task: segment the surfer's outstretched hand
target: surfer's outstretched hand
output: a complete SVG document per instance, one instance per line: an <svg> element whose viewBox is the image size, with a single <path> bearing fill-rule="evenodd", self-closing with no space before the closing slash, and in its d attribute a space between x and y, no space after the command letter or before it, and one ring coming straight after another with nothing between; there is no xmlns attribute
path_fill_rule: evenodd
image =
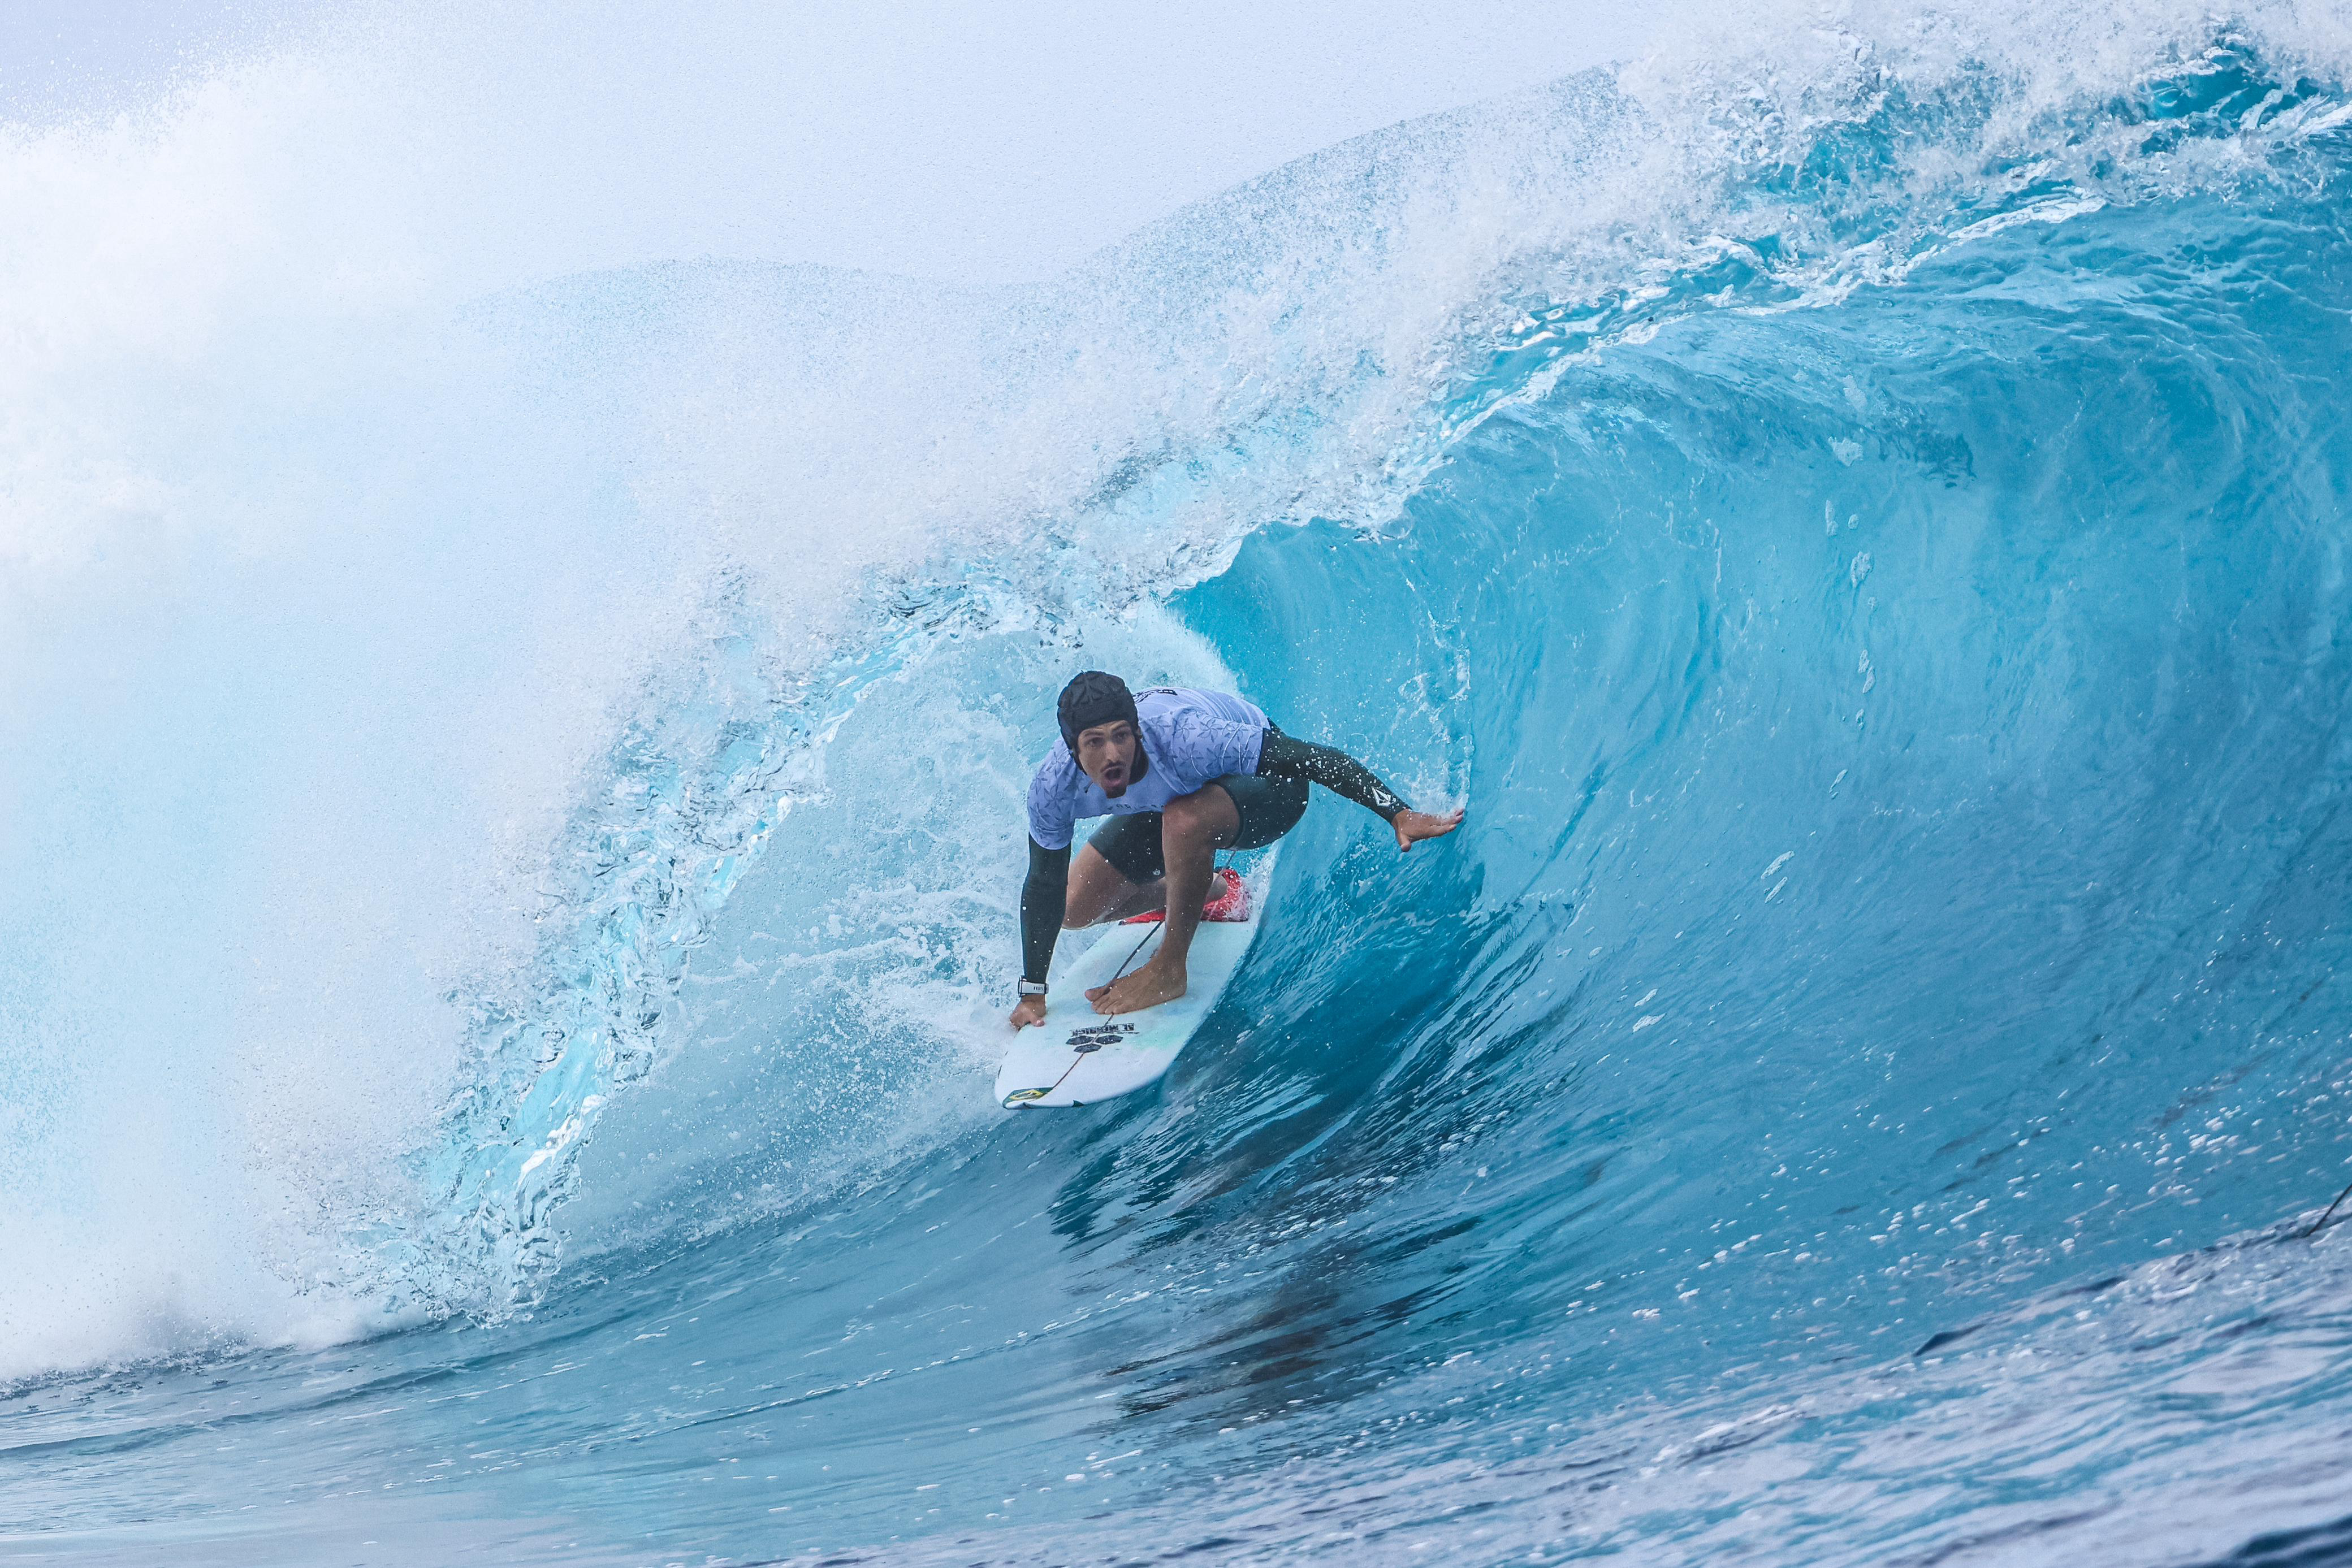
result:
<svg viewBox="0 0 2352 1568"><path fill-rule="evenodd" d="M1042 996L1024 996L1010 1016L1009 1021L1012 1028L1017 1031L1020 1028L1043 1025L1046 1018L1046 998Z"/></svg>
<svg viewBox="0 0 2352 1568"><path fill-rule="evenodd" d="M1458 809L1442 816L1415 810L1406 810L1399 813L1391 821L1401 852L1407 852L1418 841L1441 837L1453 832L1464 819L1464 810Z"/></svg>

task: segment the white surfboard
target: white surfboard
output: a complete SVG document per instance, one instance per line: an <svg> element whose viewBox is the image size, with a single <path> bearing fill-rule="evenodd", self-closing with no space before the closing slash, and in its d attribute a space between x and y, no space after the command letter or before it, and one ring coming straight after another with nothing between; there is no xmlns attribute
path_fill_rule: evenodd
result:
<svg viewBox="0 0 2352 1568"><path fill-rule="evenodd" d="M1090 1104L1147 1086L1164 1075L1197 1028L1209 1016L1257 934L1264 904L1254 894L1270 881L1263 865L1255 878L1248 917L1238 921L1201 922L1187 956L1187 994L1154 1008L1109 1018L1097 1013L1085 996L1088 989L1135 971L1157 956L1164 926L1161 923L1112 925L1068 971L1054 979L1045 1024L1018 1030L995 1083L996 1099L1007 1109L1074 1107Z"/></svg>

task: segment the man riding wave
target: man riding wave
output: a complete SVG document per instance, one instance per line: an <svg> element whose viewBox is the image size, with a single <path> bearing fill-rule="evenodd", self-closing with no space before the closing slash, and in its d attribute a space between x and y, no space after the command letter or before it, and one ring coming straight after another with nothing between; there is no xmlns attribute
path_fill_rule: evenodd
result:
<svg viewBox="0 0 2352 1568"><path fill-rule="evenodd" d="M1305 813L1310 783L1318 783L1381 815L1394 831L1401 853L1420 841L1449 834L1463 819L1459 809L1443 816L1413 810L1347 753L1286 736L1258 707L1235 695L1194 689L1154 688L1137 696L1117 675L1088 670L1069 682L1056 705L1061 740L1034 774L1028 794L1030 864L1021 903L1024 967L1020 1000L1009 1019L1015 1029L1045 1021L1047 969L1059 932L1164 909L1165 929L1159 953L1137 972L1087 992L1097 1012L1111 1016L1157 1006L1185 994L1187 956L1204 906L1219 887L1212 874L1215 851L1262 848L1291 830ZM1117 818L1072 856L1075 821L1108 814Z"/></svg>

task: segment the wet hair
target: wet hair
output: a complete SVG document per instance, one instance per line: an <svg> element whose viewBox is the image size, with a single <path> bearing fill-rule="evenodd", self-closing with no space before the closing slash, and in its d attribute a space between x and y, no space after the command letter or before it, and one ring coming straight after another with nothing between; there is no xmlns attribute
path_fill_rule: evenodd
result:
<svg viewBox="0 0 2352 1568"><path fill-rule="evenodd" d="M1098 671L1086 671L1074 677L1062 691L1057 705L1057 719L1063 738L1075 758L1078 748L1078 737L1082 730L1123 719L1132 725L1139 721L1134 696L1119 676Z"/></svg>

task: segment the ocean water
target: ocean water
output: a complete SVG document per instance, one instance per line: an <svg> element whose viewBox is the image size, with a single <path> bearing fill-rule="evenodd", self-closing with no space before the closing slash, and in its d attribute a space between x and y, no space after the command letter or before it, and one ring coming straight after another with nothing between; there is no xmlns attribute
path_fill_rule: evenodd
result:
<svg viewBox="0 0 2352 1568"><path fill-rule="evenodd" d="M2325 1211L2352 1175L2351 710L2352 17L2335 6L2126 7L2016 20L1894 5L1770 12L1670 29L1639 58L1339 144L1160 221L1045 282L993 287L741 259L551 267L550 205L478 164L500 117L447 84L517 69L495 27L460 49L294 50L202 79L143 117L0 132L0 1558L92 1563L1441 1562L2319 1563L2352 1560L2352 1216ZM1267 927L1215 1015L1160 1089L1082 1113L1004 1114L989 1094L1014 969L1021 794L1069 671L1229 685L1466 823L1401 862L1376 821L1321 797L1274 866Z"/></svg>

